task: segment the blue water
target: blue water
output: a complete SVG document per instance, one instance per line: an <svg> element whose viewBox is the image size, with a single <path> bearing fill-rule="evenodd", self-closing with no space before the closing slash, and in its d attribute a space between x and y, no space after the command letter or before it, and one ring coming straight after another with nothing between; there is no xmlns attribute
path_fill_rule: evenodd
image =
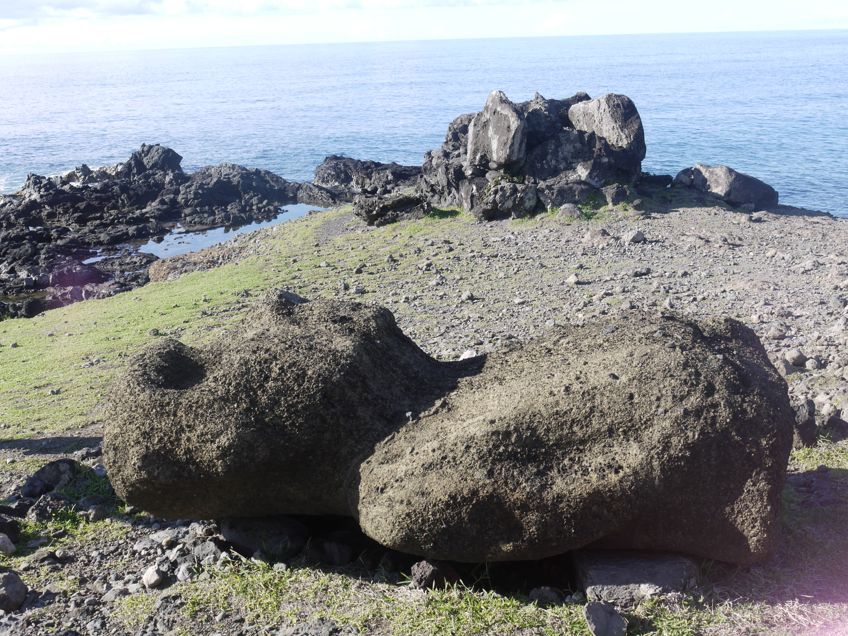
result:
<svg viewBox="0 0 848 636"><path fill-rule="evenodd" d="M848 216L848 31L815 32L628 36L265 47L0 58L0 192L17 190L28 172L56 174L83 162L97 166L123 160L143 142L163 142L183 154L186 169L226 161L266 168L292 179L307 179L324 156L332 153L419 164L425 151L441 143L448 122L460 113L479 110L490 90L500 88L516 101L529 99L536 90L548 97L564 97L583 89L593 96L612 91L628 94L638 104L649 145L644 169L672 174L694 162L724 163L764 179L780 190L782 202Z"/></svg>
<svg viewBox="0 0 848 636"><path fill-rule="evenodd" d="M291 204L281 208L280 214L268 221L256 222L232 228L228 227L216 228L203 231L189 231L179 225L160 240L150 240L139 247L140 252L152 254L160 258L167 258L201 250L227 241L239 235L251 232L303 217L312 211L320 211L324 209L305 204Z"/></svg>

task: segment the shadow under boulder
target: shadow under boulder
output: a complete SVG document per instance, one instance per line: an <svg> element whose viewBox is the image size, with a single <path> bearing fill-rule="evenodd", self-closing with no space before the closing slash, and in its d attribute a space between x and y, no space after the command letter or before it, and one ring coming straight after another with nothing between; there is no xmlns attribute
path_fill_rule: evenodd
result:
<svg viewBox="0 0 848 636"><path fill-rule="evenodd" d="M780 494L792 441L794 417L784 383L751 330L732 319L699 324L681 318L637 315L625 322L607 318L584 326L559 328L522 347L460 362L438 362L404 335L387 309L340 301L295 302L286 294L271 296L256 306L239 330L198 349L164 338L140 353L111 390L103 453L115 489L125 500L159 516L178 518L264 517L283 514L352 516L368 536L390 549L435 559L463 562L534 560L560 554L585 546L674 551L745 564L766 556L777 537Z"/></svg>

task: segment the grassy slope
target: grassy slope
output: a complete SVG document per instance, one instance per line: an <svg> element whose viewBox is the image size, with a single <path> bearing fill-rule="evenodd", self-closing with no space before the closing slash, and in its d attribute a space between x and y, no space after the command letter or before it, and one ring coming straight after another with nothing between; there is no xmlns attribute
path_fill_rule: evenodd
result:
<svg viewBox="0 0 848 636"><path fill-rule="evenodd" d="M97 407L111 381L133 351L162 334L175 335L189 343L199 343L235 323L251 297L271 287L285 286L308 297L334 294L339 282L339 269L350 269L363 260L378 262L409 239L448 236L458 224L471 222L466 218L435 218L334 238L319 247L320 225L345 211L300 219L266 235L257 256L213 270L186 275L175 281L153 284L109 299L79 303L32 319L0 322L0 425L5 439L44 437L71 431L97 419ZM461 588L415 596L406 588L360 580L354 572L324 572L298 567L281 573L259 565L244 564L212 573L209 580L181 585L186 600L186 633L192 633L191 625L211 618L221 609L240 613L260 624L320 615L390 633L496 633L531 630L523 633L586 633L577 604L547 611L519 600ZM631 616L631 633L700 634L710 625L735 632L733 625L745 624L754 633L792 633L773 628L782 615L796 610L769 600L745 599L737 601L716 597L701 603L678 606L645 605ZM794 462L801 467L848 468L848 454L844 445L826 444L796 455ZM115 618L131 627L154 609L151 595L142 592L117 603ZM809 524L802 509L788 501L789 531L804 534ZM87 540L98 533L84 523L66 541ZM406 258L395 271L380 276L409 276L416 263ZM555 220L545 218L514 223L516 230ZM839 520L827 520L825 526L830 527Z"/></svg>

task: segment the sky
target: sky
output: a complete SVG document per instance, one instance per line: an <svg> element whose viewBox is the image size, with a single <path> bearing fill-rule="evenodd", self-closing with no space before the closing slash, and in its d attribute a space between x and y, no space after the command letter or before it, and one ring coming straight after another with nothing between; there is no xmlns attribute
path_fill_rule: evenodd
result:
<svg viewBox="0 0 848 636"><path fill-rule="evenodd" d="M806 0L799 6L798 0L712 0L708 2L685 2L662 0L435 0L0 0L0 54L39 52L105 51L283 44L614 34L829 29L848 29L848 2L844 0Z"/></svg>

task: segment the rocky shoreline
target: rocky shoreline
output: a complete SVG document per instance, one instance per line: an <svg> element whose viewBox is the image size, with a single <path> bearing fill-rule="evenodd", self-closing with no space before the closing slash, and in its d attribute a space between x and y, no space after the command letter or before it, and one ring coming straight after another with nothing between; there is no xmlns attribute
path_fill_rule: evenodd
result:
<svg viewBox="0 0 848 636"><path fill-rule="evenodd" d="M165 236L178 223L187 228L236 226L277 217L281 206L297 202L326 207L353 200L356 214L374 226L409 218L419 218L433 210L461 207L480 220L525 217L555 209L579 217L578 206L630 205L644 208L646 198L665 196L674 186L697 191L750 211L777 206L779 194L768 185L724 166L693 166L675 176L643 174L640 167L646 151L644 131L636 105L624 95L608 94L592 100L585 92L563 100L547 99L538 94L531 101L514 104L501 91L492 92L481 112L462 115L449 125L444 145L426 154L422 166L407 166L330 155L317 168L312 182L294 183L267 171L229 164L203 168L190 175L181 170L181 155L160 145L144 145L126 161L109 168L92 169L85 165L58 177L31 175L17 193L0 197L0 317L31 317L45 310L88 298L101 298L140 286L149 281L148 268L157 258L134 249L133 242Z"/></svg>
<svg viewBox="0 0 848 636"><path fill-rule="evenodd" d="M0 316L30 317L45 310L87 298L102 298L147 283L147 268L157 257L132 249L138 241L164 236L179 223L189 229L240 225L277 216L282 205L298 202L327 206L336 202L330 193L315 186L287 181L269 172L228 164L203 168L190 175L181 170L181 155L160 145L144 145L126 161L109 168L92 169L85 165L55 178L31 175L18 193L0 197Z"/></svg>

